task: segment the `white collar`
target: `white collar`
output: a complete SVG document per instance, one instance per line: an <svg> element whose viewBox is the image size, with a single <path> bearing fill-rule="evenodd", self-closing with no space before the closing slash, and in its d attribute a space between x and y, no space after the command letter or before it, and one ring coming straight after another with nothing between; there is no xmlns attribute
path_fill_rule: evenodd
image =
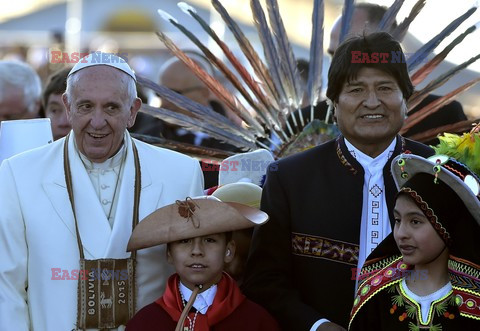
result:
<svg viewBox="0 0 480 331"><path fill-rule="evenodd" d="M202 314L206 314L207 310L212 304L216 294L217 290L217 285L212 285L210 288L198 294L193 305L194 308L198 310ZM180 282L179 287L182 298L188 302L192 294L192 291Z"/></svg>
<svg viewBox="0 0 480 331"><path fill-rule="evenodd" d="M118 152L113 156L101 163L96 163L89 160L84 154L80 152L77 146L73 129L72 131L72 137L74 144L75 149L78 153L86 169L86 170L103 169L103 170L112 169L119 166L124 158L126 151L126 145L125 143L129 137L125 131L123 142Z"/></svg>
<svg viewBox="0 0 480 331"><path fill-rule="evenodd" d="M383 168L392 154L394 150L396 143L396 138L394 138L388 147L380 154L377 157L373 158L366 154L361 151L353 145L345 138L345 144L348 150L351 154L362 166L365 170Z"/></svg>

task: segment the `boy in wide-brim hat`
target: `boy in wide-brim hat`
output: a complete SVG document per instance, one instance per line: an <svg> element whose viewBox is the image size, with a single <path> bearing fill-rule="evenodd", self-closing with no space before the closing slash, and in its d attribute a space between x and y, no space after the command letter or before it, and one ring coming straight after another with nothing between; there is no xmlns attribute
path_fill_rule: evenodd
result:
<svg viewBox="0 0 480 331"><path fill-rule="evenodd" d="M242 330L278 330L277 323L263 308L247 299L240 291L234 280L228 274L223 272L224 265L233 259L235 252L235 244L232 240L232 231L249 228L267 222L269 216L260 210L242 204L222 202L213 197L180 201L157 210L142 221L135 228L130 239L127 250L141 249L167 243L167 259L174 266L177 272L169 278L164 295L156 301L140 310L127 325L127 330L223 330L227 331Z"/></svg>

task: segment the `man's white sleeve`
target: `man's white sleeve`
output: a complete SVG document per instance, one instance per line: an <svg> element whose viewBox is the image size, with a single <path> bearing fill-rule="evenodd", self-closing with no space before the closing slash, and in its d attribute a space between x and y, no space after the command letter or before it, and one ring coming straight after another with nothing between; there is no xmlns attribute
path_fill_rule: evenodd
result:
<svg viewBox="0 0 480 331"><path fill-rule="evenodd" d="M28 255L26 239L25 226L15 181L10 164L7 160L4 160L0 167L0 330L5 330L28 331L30 323L27 302L27 267Z"/></svg>

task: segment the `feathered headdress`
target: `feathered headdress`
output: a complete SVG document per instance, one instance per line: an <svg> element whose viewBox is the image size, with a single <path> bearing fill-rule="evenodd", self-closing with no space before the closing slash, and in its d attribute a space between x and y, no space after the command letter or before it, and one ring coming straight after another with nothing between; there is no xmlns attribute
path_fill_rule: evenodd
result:
<svg viewBox="0 0 480 331"><path fill-rule="evenodd" d="M207 46L177 20L160 9L160 16L180 30L202 51L205 56L231 83L235 89L235 93L228 90L216 79L210 75L184 53L164 33L156 33L166 47L196 74L201 81L232 111L242 119L243 125L239 126L215 112L145 78L138 77L139 83L154 90L159 96L184 109L186 113L179 114L159 108L145 107L144 111L165 121L192 130L201 131L246 151L261 148L268 148L279 158L314 146L336 136L339 132L335 125L313 118L313 107L321 100L322 81L324 0L314 0L310 52L310 61L307 84L302 83L296 64L296 60L281 17L277 0L266 0L266 13L259 0L249 0L263 50L263 57L258 54L238 25L231 17L219 0L211 0L214 7L232 33L253 71L246 69L230 48L198 14L193 7L183 2L177 4L181 9L197 21L200 26L219 46L230 65L225 63L211 52ZM416 85L431 73L453 48L469 34L476 30L476 26L470 27L453 41L440 53L421 67L419 67L438 45L462 23L476 11L477 7L473 7L452 22L408 59L408 68ZM393 22L404 1L395 0L379 24L379 30L388 31L398 38L404 36L410 24L422 9L426 0L418 0L405 20L394 29ZM401 134L454 99L456 95L477 83L480 79L475 79L429 104L406 120ZM408 101L409 110L415 107L432 91L480 57L479 54L435 79L420 91L416 91ZM416 140L427 141L444 132L459 132L469 128L474 121L465 121L460 123L435 128L424 133ZM354 9L354 0L345 0L340 41L348 34ZM307 100L311 106L307 117L302 115L302 100ZM205 155L211 155L211 151L204 148ZM301 116L291 116L295 112ZM241 101L236 95L242 95Z"/></svg>
<svg viewBox="0 0 480 331"><path fill-rule="evenodd" d="M437 154L443 154L454 158L464 164L477 174L480 174L480 122L470 132L460 135L456 134L446 133L439 137L440 143L434 148Z"/></svg>

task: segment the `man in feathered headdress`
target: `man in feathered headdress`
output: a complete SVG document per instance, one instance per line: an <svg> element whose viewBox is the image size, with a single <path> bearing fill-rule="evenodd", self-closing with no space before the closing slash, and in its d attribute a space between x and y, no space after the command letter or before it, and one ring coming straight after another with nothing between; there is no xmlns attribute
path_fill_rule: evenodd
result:
<svg viewBox="0 0 480 331"><path fill-rule="evenodd" d="M278 319L285 330L341 330L346 327L356 285L356 276L366 257L391 231L390 214L396 189L389 171L392 157L407 151L426 156L433 154L433 150L424 145L404 138L398 134L403 124L407 108L406 101L414 91L405 62L400 44L384 31L350 39L339 46L333 57L328 76L327 97L332 101L341 136L319 146L273 163L269 168L260 207L272 217L269 223L254 232L244 285L247 296L266 307Z"/></svg>
<svg viewBox="0 0 480 331"><path fill-rule="evenodd" d="M409 137L419 133L446 125L460 122L467 119L462 106L459 102L455 100L442 107L405 132L404 136ZM387 11L387 8L376 4L368 3L360 3L354 5L354 12L350 23L349 36L353 36L375 32L384 15ZM342 21L342 16L338 16L332 28L330 35L330 41L327 51L332 57L339 44ZM421 103L408 112L409 117L417 112L429 104L441 97L430 93ZM328 107L326 102L322 101L316 106L314 112L314 118L325 119ZM310 115L310 105L302 112L306 121ZM423 142L429 145L434 145L438 144L438 138ZM398 25L394 22L392 29Z"/></svg>

